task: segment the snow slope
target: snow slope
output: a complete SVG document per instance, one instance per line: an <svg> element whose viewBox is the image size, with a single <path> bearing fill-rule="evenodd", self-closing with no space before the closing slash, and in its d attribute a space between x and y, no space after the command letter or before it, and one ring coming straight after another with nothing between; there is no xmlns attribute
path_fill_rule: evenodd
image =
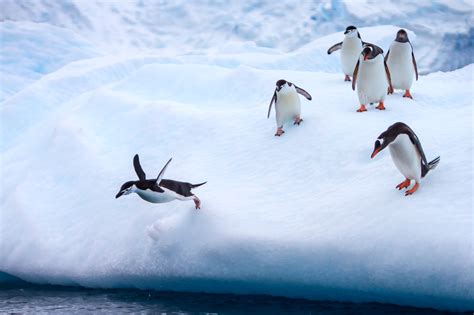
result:
<svg viewBox="0 0 474 315"><path fill-rule="evenodd" d="M215 292L260 293L319 299L383 302L461 310L474 309L472 166L472 64L453 72L424 75L413 87L414 100L403 99L400 92L387 98L385 113L371 107L368 113L357 114L357 96L337 72L339 57L322 54L328 43L341 40L338 32L287 54L244 45L240 54L218 53L204 55L168 56L148 54L97 57L73 62L45 76L4 101L0 107L1 129L0 271L31 282L98 287L126 287ZM403 180L385 151L370 160L375 138L395 121L405 121L418 133L429 160L441 154L441 165L424 179L417 194L407 198L393 187ZM149 177L154 177L169 157L174 157L165 177L194 182L209 181L195 192L203 202L201 211L194 210L192 202L176 202L158 205L145 203L135 195L114 199L121 183L135 178L131 159L137 152ZM284 137L274 137L275 121L265 117L276 79L286 78L312 93L313 102L302 101L303 124L299 127L287 126ZM365 30L371 41L386 47L398 27L384 26ZM320 56L320 66L315 66L313 56Z"/></svg>

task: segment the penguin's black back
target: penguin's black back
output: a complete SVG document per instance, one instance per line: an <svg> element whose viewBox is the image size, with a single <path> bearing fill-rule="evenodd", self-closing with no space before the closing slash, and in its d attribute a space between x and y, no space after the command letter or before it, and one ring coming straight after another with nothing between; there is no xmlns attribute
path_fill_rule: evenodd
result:
<svg viewBox="0 0 474 315"><path fill-rule="evenodd" d="M166 179L162 179L160 183L160 187L161 186L168 189L173 191L180 195L187 197L192 196L191 190L193 187L192 183L183 182L172 180Z"/></svg>

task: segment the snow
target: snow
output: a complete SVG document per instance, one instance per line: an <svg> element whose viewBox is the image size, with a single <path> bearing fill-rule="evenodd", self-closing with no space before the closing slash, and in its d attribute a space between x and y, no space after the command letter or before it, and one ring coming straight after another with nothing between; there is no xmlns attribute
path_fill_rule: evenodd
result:
<svg viewBox="0 0 474 315"><path fill-rule="evenodd" d="M376 111L372 105L367 113L357 113L357 95L342 78L338 56L325 54L328 46L343 39L340 31L307 43L289 52L234 40L231 45L214 46L207 52L151 51L111 53L67 30L38 24L38 28L48 28L38 47L59 52L64 59L50 64L44 54L28 56L17 53L18 73L11 67L5 72L21 77L23 83L0 104L1 134L0 282L12 275L31 282L106 288L146 288L164 290L275 294L284 296L361 302L372 301L458 310L474 309L472 165L473 64L451 72L435 72L421 76L412 89L413 100L402 98L401 90L386 98L386 112ZM421 188L412 196L406 197L394 187L403 180L386 150L370 160L375 138L396 120L406 122L419 136L429 161L440 154L441 164L421 182ZM164 177L196 183L209 181L194 191L202 201L202 210L195 211L192 202L175 202L157 205L145 202L135 195L114 199L122 183L135 178L131 158L138 152L147 176L154 177L167 160L174 157ZM280 138L274 137L274 113L267 121L266 114L276 80L284 78L309 91L314 101L302 99L302 126L285 126L286 133ZM399 26L383 25L360 29L364 39L379 45L386 51ZM422 49L415 32L408 32L416 49ZM29 63L48 66L48 71L36 72ZM9 27L20 31L29 25L17 21ZM9 64L2 58L2 68Z"/></svg>
<svg viewBox="0 0 474 315"><path fill-rule="evenodd" d="M112 1L88 0L37 1L33 0L1 0L0 21L30 22L43 23L71 30L92 42L102 50L112 54L122 51L155 49L164 52L197 53L207 53L217 47L224 47L235 42L249 42L259 47L275 49L286 52L292 51L328 34L343 31L348 24L363 27L390 24L413 30L419 35L421 50L417 49L420 70L425 73L441 70L453 70L472 63L473 48L472 43L473 7L470 0L435 0L431 1L407 0L401 2L366 0L337 0L303 1L297 4L290 0L255 0L251 1L207 0L194 1L174 0L143 0ZM460 52L457 51L458 37L470 39L471 43ZM441 48L448 47L449 54ZM463 60L459 66L457 59Z"/></svg>

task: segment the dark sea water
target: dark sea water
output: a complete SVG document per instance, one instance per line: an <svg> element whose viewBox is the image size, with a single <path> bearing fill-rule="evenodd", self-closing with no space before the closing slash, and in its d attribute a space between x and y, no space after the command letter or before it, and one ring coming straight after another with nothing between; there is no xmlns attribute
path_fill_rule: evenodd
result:
<svg viewBox="0 0 474 315"><path fill-rule="evenodd" d="M302 299L290 299L277 297L254 295L245 295L190 293L182 293L116 289L104 290L72 287L50 286L43 286L27 284L2 284L0 288L0 313L50 313L63 314L106 313L187 314L233 314L329 314L333 315L352 314L452 314L431 309L424 309L398 306L389 304L367 303L362 304L306 300Z"/></svg>

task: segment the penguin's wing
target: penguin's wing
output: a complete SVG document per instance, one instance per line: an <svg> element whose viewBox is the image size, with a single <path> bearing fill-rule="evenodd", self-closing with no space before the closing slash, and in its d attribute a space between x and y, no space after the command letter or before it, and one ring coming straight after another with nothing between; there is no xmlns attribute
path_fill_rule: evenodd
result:
<svg viewBox="0 0 474 315"><path fill-rule="evenodd" d="M156 183L159 185L169 164L172 160L172 158L169 159L169 160L162 169L159 174L156 180Z"/></svg>
<svg viewBox="0 0 474 315"><path fill-rule="evenodd" d="M411 52L412 57L412 61L414 66L416 76L416 80L418 80L418 74L417 65L414 54L413 49L413 47L410 41L410 45L412 49L412 54Z"/></svg>
<svg viewBox="0 0 474 315"><path fill-rule="evenodd" d="M328 49L327 54L330 54L342 48L342 44L344 43L340 42L332 46Z"/></svg>
<svg viewBox="0 0 474 315"><path fill-rule="evenodd" d="M303 95L306 99L311 100L312 100L312 98L310 94L306 91L304 89L300 88L299 87L295 85L296 90L299 94Z"/></svg>
<svg viewBox="0 0 474 315"><path fill-rule="evenodd" d="M421 143L418 138L416 134L407 126L407 133L411 141L415 146L421 157L422 163L424 166L428 166L428 162L427 160L423 149Z"/></svg>
<svg viewBox="0 0 474 315"><path fill-rule="evenodd" d="M386 74L390 89L392 90L393 89L392 84L391 77L389 69L385 60L384 61L384 65Z"/></svg>
<svg viewBox="0 0 474 315"><path fill-rule="evenodd" d="M269 118L272 106L272 105L275 101L276 104L277 99L276 88L275 90L270 103L269 106L267 117L267 119Z"/></svg>
<svg viewBox="0 0 474 315"><path fill-rule="evenodd" d="M389 55L390 51L390 49L389 49L384 59L385 64L388 60Z"/></svg>
<svg viewBox="0 0 474 315"><path fill-rule="evenodd" d="M146 180L146 175L141 166L140 163L138 154L137 153L134 157L133 162L134 168L137 175L140 181L142 181Z"/></svg>
<svg viewBox="0 0 474 315"><path fill-rule="evenodd" d="M359 68L360 60L358 60L354 70L352 84L352 89L355 90L356 80L357 80L358 72Z"/></svg>

